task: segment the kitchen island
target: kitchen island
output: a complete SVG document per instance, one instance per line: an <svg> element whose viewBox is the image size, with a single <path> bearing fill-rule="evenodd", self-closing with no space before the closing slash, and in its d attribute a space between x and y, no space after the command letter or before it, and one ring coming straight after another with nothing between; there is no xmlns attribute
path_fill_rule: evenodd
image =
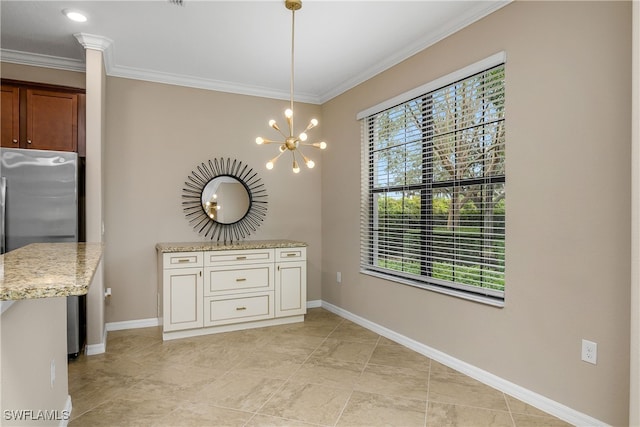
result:
<svg viewBox="0 0 640 427"><path fill-rule="evenodd" d="M0 398L1 416L0 425L66 425L71 411L71 399L68 392L66 323L67 319L66 296L88 294L96 271L100 266L103 246L99 243L34 243L0 256L0 300L3 306L0 318Z"/></svg>

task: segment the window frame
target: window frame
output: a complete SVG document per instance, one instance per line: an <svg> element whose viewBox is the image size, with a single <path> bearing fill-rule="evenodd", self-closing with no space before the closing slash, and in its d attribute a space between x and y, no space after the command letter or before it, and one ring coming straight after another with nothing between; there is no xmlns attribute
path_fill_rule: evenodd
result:
<svg viewBox="0 0 640 427"><path fill-rule="evenodd" d="M420 99L420 105L425 105L436 90L452 85L499 66L503 66L506 72L506 54L501 52L485 59L358 113L357 118L362 124L362 170L361 245L360 273L369 275L499 307L504 307L505 291L433 278L433 265L436 258L429 251L433 252L434 232L433 197L434 190L472 185L480 186L480 191L488 191L490 187L495 184L506 186L506 169L500 175L469 177L462 179L454 177L448 180L435 181L433 177L433 127L427 126L420 132L422 143L422 169L420 182L411 184L375 186L374 156L372 153L388 148L375 148L375 126L370 126L376 115L392 108ZM376 246L374 237L376 226L372 225L379 219L376 210L378 194L387 194L391 192L406 192L410 191L420 192L420 213L424 220L419 221L420 229L420 274L412 274L397 270L376 266L375 254L380 252L380 247ZM366 240L362 235L366 232L371 233ZM482 236L483 241L486 235L483 229ZM506 242L506 228L503 233ZM365 217L364 206L368 209ZM383 251L390 246L383 246ZM452 132L460 132L459 128Z"/></svg>

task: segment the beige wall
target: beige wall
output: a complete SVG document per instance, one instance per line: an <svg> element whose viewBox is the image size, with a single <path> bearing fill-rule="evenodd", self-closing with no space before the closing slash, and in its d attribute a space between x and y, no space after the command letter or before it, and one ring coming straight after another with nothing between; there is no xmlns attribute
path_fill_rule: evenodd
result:
<svg viewBox="0 0 640 427"><path fill-rule="evenodd" d="M325 154L323 181L322 205L333 207L323 211L323 250L322 299L349 311L593 417L615 425L627 425L629 404L630 180L631 2L515 2L323 105L325 136L333 148ZM503 310L359 274L360 129L355 113L502 50L506 50L507 189L506 302ZM581 338L598 342L598 363L595 367L580 360ZM336 271L342 271L342 285L335 284Z"/></svg>
<svg viewBox="0 0 640 427"><path fill-rule="evenodd" d="M152 318L157 316L156 296L157 282L155 244L159 242L185 242L203 240L189 225L182 211L181 202L183 183L197 166L213 158L230 157L249 165L263 179L268 195L268 212L264 223L250 239L293 239L308 242L308 300L320 300L321 240L321 206L320 201L322 161L319 152L307 150L307 155L314 158L317 167L310 171L305 168L294 178L289 158L283 155L272 172L265 169L266 162L277 154L276 146L257 146L254 141L257 136L276 138L277 134L266 123L273 117L284 127L283 112L287 105L287 101L281 101L111 77L107 81L107 123L105 193L105 286L112 288L113 294L106 308L107 322ZM320 106L295 104L297 128L305 126L312 117L320 115ZM310 136L321 136L323 122Z"/></svg>
<svg viewBox="0 0 640 427"><path fill-rule="evenodd" d="M36 67L2 62L0 65L0 76L5 79L9 79L58 85L84 89L86 84L84 72L77 72L53 69L51 68Z"/></svg>
<svg viewBox="0 0 640 427"><path fill-rule="evenodd" d="M0 318L1 322L2 345L0 350L2 363L1 367L0 406L2 417L0 424L13 426L28 425L54 426L61 425L62 420L69 417L63 411L68 411L68 383L66 329L66 297L16 301ZM22 419L14 412L5 413L5 411L21 411L34 411L29 415L23 415ZM52 369L55 374L53 385L51 379ZM47 411L47 414L38 415L38 411ZM39 421L33 420L41 417Z"/></svg>

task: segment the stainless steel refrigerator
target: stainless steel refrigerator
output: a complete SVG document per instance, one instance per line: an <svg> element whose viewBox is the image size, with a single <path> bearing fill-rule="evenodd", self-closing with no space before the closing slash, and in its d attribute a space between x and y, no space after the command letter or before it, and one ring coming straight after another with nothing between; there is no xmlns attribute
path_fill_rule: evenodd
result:
<svg viewBox="0 0 640 427"><path fill-rule="evenodd" d="M78 242L78 178L79 174L77 153L24 149L0 148L0 253L4 253L32 243L41 242ZM76 356L81 352L85 333L84 297L67 297L67 342L69 355Z"/></svg>

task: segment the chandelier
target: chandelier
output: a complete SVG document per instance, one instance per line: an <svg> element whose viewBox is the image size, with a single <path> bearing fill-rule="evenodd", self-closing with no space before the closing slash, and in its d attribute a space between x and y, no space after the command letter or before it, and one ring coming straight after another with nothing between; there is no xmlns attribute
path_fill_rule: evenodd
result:
<svg viewBox="0 0 640 427"><path fill-rule="evenodd" d="M291 67L290 90L290 106L284 113L288 126L288 136L282 131L273 119L269 121L269 126L280 133L284 140L272 140L260 137L255 140L258 145L269 144L279 144L279 154L266 164L266 168L270 170L273 169L275 162L287 151L291 152L293 161L292 166L294 173L299 173L300 169L296 155L296 151L308 168L313 168L315 163L304 155L300 149L301 146L308 146L322 149L326 148L326 142L319 142L311 143L307 142L308 137L307 132L318 125L317 119L312 119L305 129L298 136L294 136L294 115L293 111L294 73L294 42L295 20L295 11L301 9L302 5L302 0L285 0L285 7L292 12Z"/></svg>

